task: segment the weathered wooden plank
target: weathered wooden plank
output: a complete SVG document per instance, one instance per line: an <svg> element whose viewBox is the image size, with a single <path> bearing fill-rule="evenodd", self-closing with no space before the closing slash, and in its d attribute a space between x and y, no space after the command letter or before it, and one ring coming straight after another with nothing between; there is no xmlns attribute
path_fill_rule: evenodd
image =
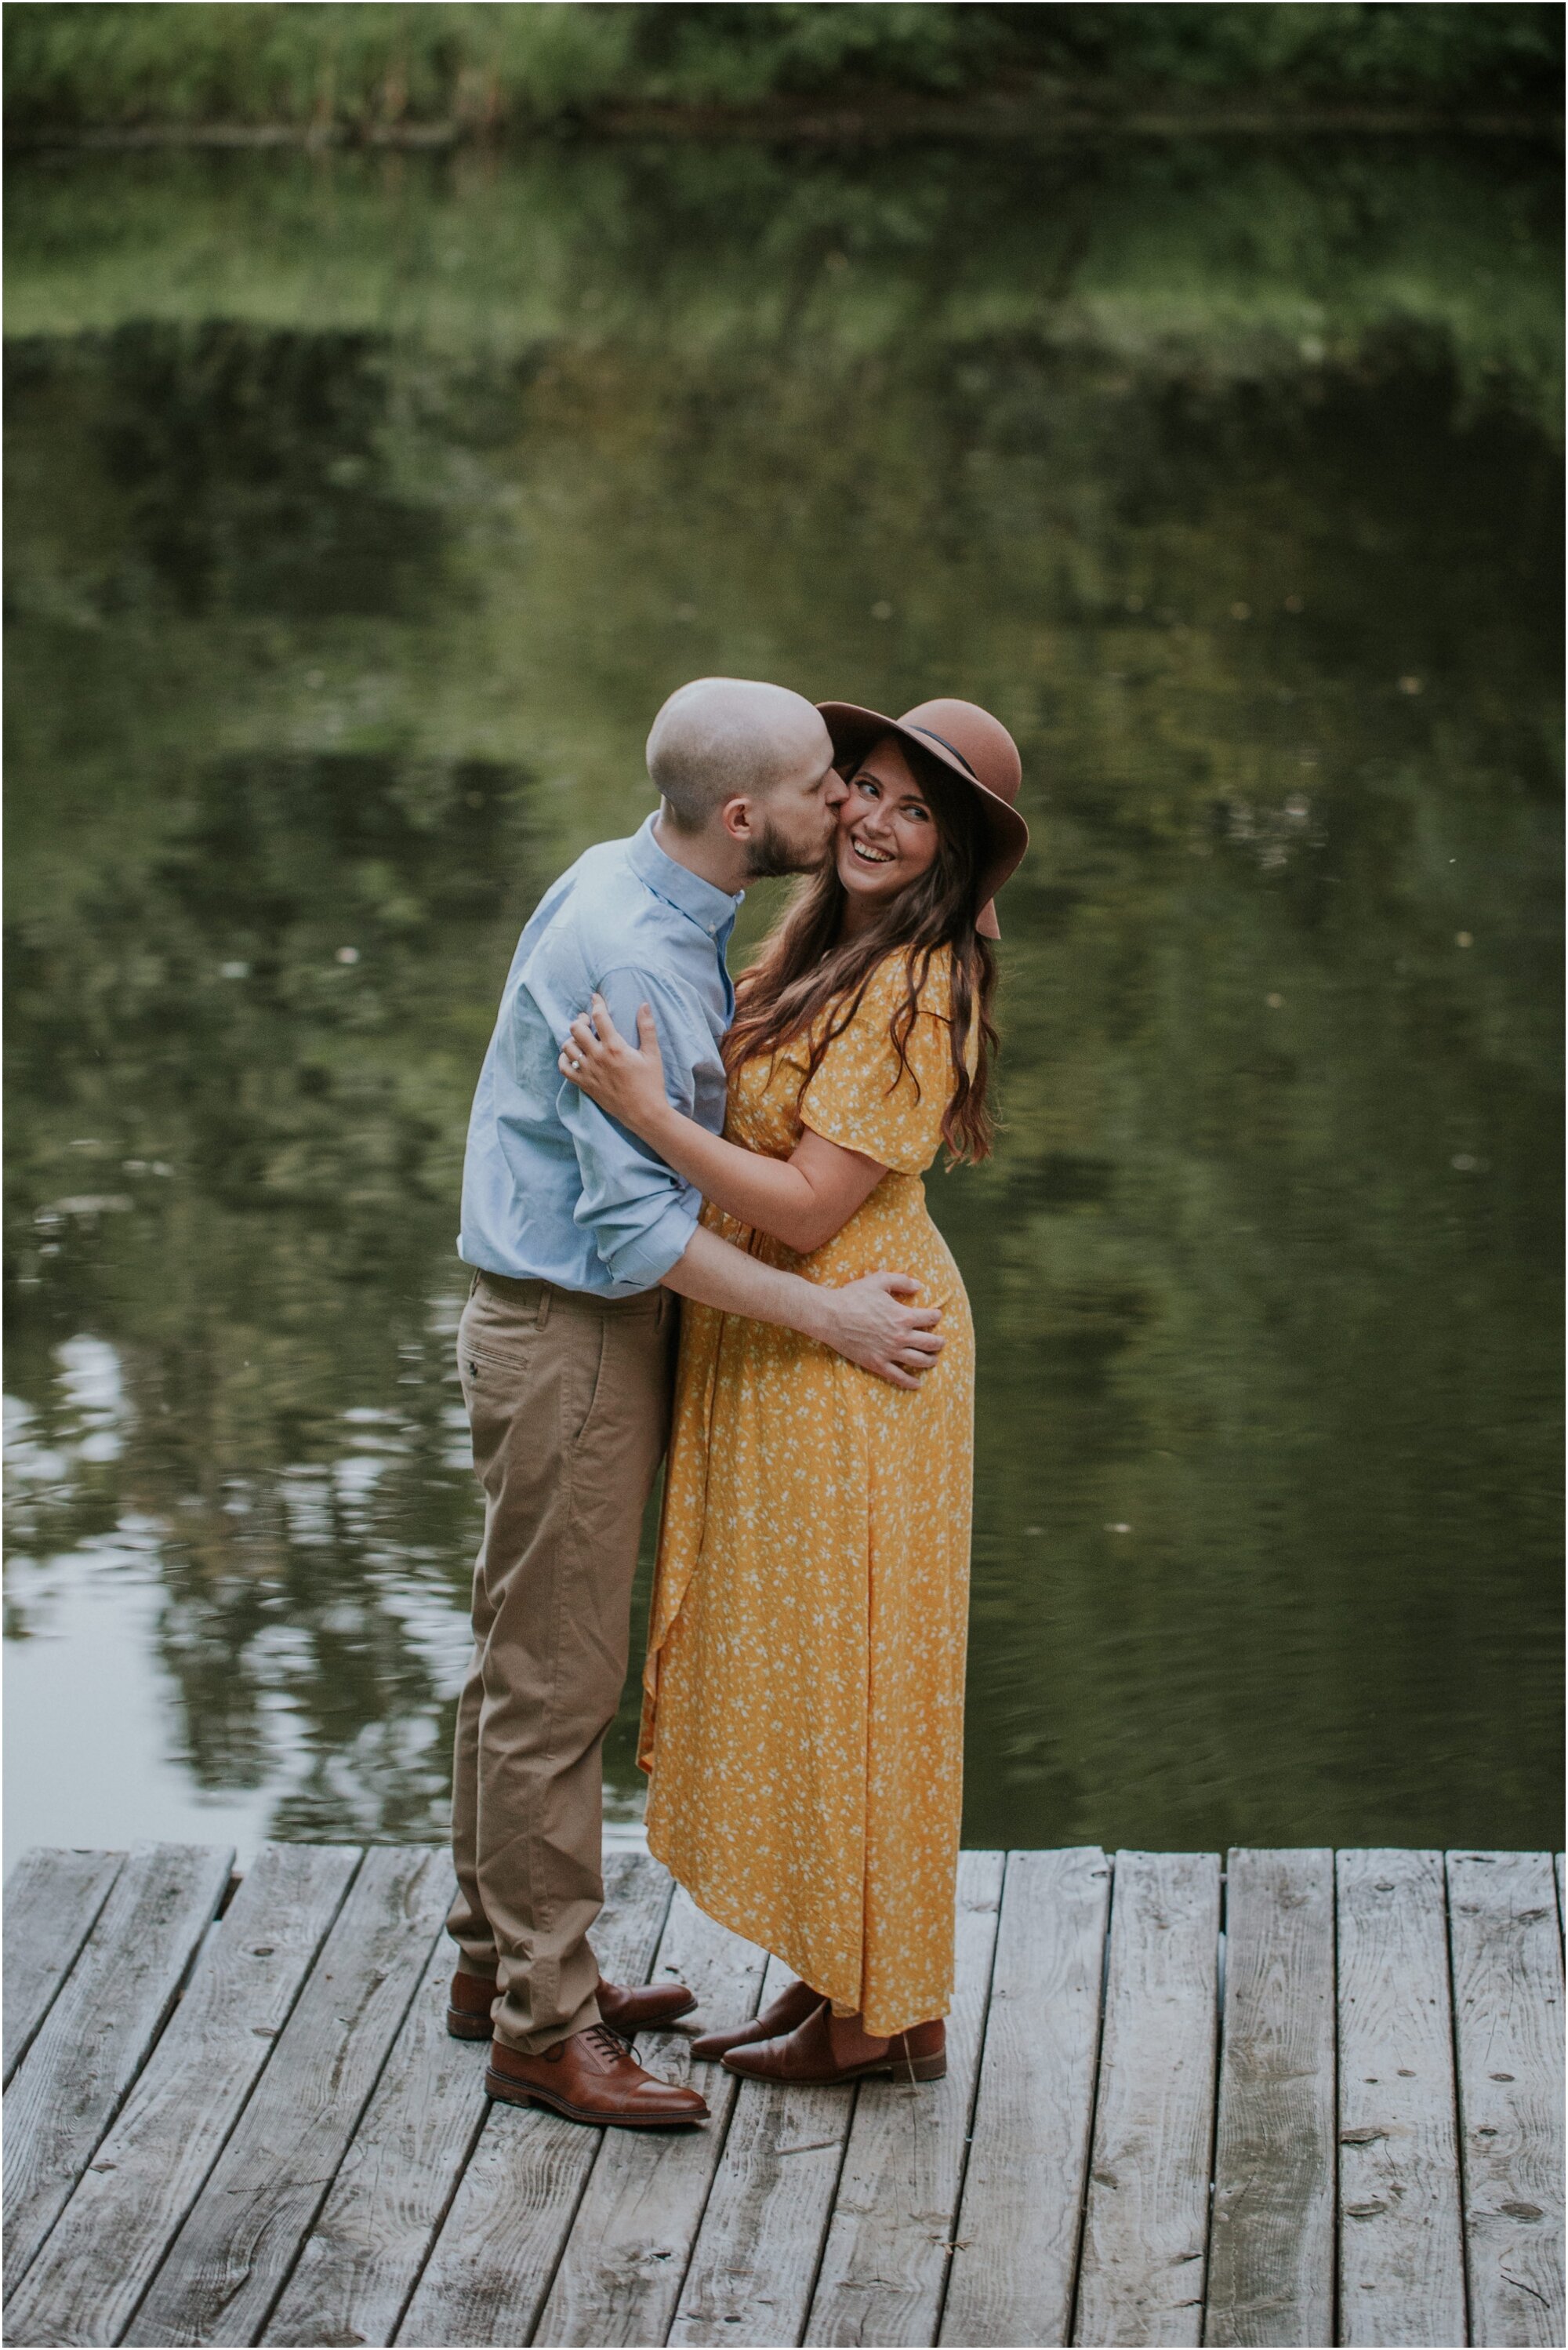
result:
<svg viewBox="0 0 1568 2350"><path fill-rule="evenodd" d="M1550 1854L1455 1852L1446 1856L1463 2183L1463 2210L1471 2339L1489 2345L1559 2345L1564 2340L1563 2257L1563 1964Z"/></svg>
<svg viewBox="0 0 1568 2350"><path fill-rule="evenodd" d="M124 1862L124 1852L34 1847L26 1852L5 1881L4 1937L3 2078L8 2084L77 1958Z"/></svg>
<svg viewBox="0 0 1568 2350"><path fill-rule="evenodd" d="M649 2070L669 2080L691 2083L709 2101L711 2119L702 2127L672 2134L606 2132L533 2340L545 2345L637 2345L664 2342L724 2143L739 2079L718 2063L692 2063L689 2034L672 2032L639 2035L639 2052ZM767 1955L709 1918L678 1888L661 1939L656 1970L689 1984L701 2011L754 2012Z"/></svg>
<svg viewBox="0 0 1568 2350"><path fill-rule="evenodd" d="M1334 1856L1331 1850L1237 1850L1230 1853L1227 1877L1224 2017L1216 2140L1215 2181L1204 2341L1210 2345L1326 2345L1334 2341L1335 2120Z"/></svg>
<svg viewBox="0 0 1568 2350"><path fill-rule="evenodd" d="M742 2080L732 2109L722 2161L702 2220L668 2339L670 2345L691 2345L745 2343L748 2327L755 2339L791 2345L801 2340L853 2110L854 2098L841 2089L793 2087ZM792 1970L776 1959L770 1961L760 2002L768 2004L794 1980ZM731 2022L742 2011L734 2005L718 2012Z"/></svg>
<svg viewBox="0 0 1568 2350"><path fill-rule="evenodd" d="M233 1849L152 1844L131 1848L70 1975L51 2006L5 2095L5 2231L8 2283L14 2292L93 2156L160 2032L202 1935L228 1886Z"/></svg>
<svg viewBox="0 0 1568 2350"><path fill-rule="evenodd" d="M1560 1935L1564 1929L1564 1855L1560 1853L1555 1856L1554 1867Z"/></svg>
<svg viewBox="0 0 1568 2350"><path fill-rule="evenodd" d="M261 2340L267 2345L389 2344L484 2118L485 2046L452 2039L444 2026L448 1990L457 1954L445 1936L439 1936L369 2108L356 2131L319 2216Z"/></svg>
<svg viewBox="0 0 1568 2350"><path fill-rule="evenodd" d="M467 2350L529 2342L603 2134L541 2109L493 2104L396 2339L422 2350L457 2345ZM593 1935L602 1970L611 1981L646 1981L670 1906L671 1885L667 1871L644 1853L606 1855L607 1904Z"/></svg>
<svg viewBox="0 0 1568 2350"><path fill-rule="evenodd" d="M1337 1856L1339 2091L1340 2341L1356 2350L1365 2345L1461 2344L1468 2338L1459 2208L1451 2025L1442 1856L1428 1850L1342 1850Z"/></svg>
<svg viewBox="0 0 1568 2350"><path fill-rule="evenodd" d="M1196 2345L1200 2338L1215 2085L1220 1869L1216 1856L1120 1852L1116 1857L1104 2033L1074 2339L1086 2345Z"/></svg>
<svg viewBox="0 0 1568 2350"><path fill-rule="evenodd" d="M1068 2341L1095 2095L1111 1869L1099 1847L1011 1853L1007 1862L972 2136L940 2335L944 2345L1063 2345Z"/></svg>
<svg viewBox="0 0 1568 2350"><path fill-rule="evenodd" d="M91 2345L118 2342L265 2064L317 1949L337 1913L358 1856L354 1847L264 1847L198 1959L190 1984L113 2126L5 2314L12 2341Z"/></svg>
<svg viewBox="0 0 1568 2350"><path fill-rule="evenodd" d="M309 2345L354 2339L368 2345L389 2343L485 2119L485 2046L452 2040L445 2031L446 1991L457 1953L442 1936L322 2213L264 2337L269 2345ZM606 1856L607 1911L595 1938L613 1980L616 1969L615 1939L624 1887L650 1886L660 1915L669 1900L669 1879L645 1856L629 1851ZM647 1972L648 1951L638 1953L637 1974Z"/></svg>
<svg viewBox="0 0 1568 2350"><path fill-rule="evenodd" d="M266 2070L159 2271L126 2339L136 2344L249 2343L256 2338L323 2202L421 1977L451 1897L450 1860L445 1855L417 1848L379 1847L369 1851L278 2040Z"/></svg>
<svg viewBox="0 0 1568 2350"><path fill-rule="evenodd" d="M1005 1856L998 1852L965 1852L959 1866L955 1999L948 2021L947 2079L931 2085L874 2077L860 2084L805 2338L814 2345L913 2345L935 2341L950 2251L990 1983Z"/></svg>

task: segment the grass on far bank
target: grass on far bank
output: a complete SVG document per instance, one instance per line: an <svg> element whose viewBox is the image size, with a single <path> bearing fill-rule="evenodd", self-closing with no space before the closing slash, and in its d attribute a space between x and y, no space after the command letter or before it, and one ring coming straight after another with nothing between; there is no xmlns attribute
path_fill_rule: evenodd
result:
<svg viewBox="0 0 1568 2350"><path fill-rule="evenodd" d="M595 120L628 109L785 114L802 100L864 107L1000 94L1116 115L1154 106L1190 111L1243 106L1285 115L1338 107L1418 112L1555 111L1561 88L1562 10L1521 0L1373 0L1262 6L1213 0L1000 5L839 0L839 5L513 5L512 1L301 5L301 0L230 0L230 5L165 0L11 0L5 52L7 135L26 140L90 130L280 127L327 136L385 135L438 125L474 133Z"/></svg>

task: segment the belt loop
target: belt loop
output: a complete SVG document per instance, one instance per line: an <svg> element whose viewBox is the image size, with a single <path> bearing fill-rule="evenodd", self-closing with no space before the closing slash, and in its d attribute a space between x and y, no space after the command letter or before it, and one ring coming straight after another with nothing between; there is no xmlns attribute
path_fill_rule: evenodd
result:
<svg viewBox="0 0 1568 2350"><path fill-rule="evenodd" d="M479 1271L475 1270L472 1274L468 1295L471 1300L479 1288L481 1276Z"/></svg>
<svg viewBox="0 0 1568 2350"><path fill-rule="evenodd" d="M551 1284L541 1280L540 1286L540 1295L535 1324L535 1327L543 1331L548 1321L553 1293Z"/></svg>

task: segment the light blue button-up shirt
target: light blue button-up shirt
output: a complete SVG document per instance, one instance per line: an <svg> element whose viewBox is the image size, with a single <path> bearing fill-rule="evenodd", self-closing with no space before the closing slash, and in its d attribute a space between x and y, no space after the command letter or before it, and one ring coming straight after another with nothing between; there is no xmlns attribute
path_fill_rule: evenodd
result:
<svg viewBox="0 0 1568 2350"><path fill-rule="evenodd" d="M723 1125L726 1083L720 1045L734 1010L724 955L740 901L674 861L657 844L651 816L634 837L589 848L548 891L520 935L471 1112L463 1173L460 1258L478 1269L617 1297L652 1288L686 1251L702 1201L694 1188L561 1076L556 1063L570 1021L600 991L622 1035L635 1041L638 1003L649 1001L657 1020L668 1095L676 1107L716 1133Z"/></svg>

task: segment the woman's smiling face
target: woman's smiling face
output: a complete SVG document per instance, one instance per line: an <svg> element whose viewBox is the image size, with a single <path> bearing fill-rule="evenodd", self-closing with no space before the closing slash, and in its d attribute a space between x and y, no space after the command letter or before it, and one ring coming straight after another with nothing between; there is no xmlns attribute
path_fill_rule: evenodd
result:
<svg viewBox="0 0 1568 2350"><path fill-rule="evenodd" d="M936 818L897 736L884 736L861 761L847 782L845 797L838 806L835 853L837 874L853 908L863 916L875 913L929 868L939 849Z"/></svg>

